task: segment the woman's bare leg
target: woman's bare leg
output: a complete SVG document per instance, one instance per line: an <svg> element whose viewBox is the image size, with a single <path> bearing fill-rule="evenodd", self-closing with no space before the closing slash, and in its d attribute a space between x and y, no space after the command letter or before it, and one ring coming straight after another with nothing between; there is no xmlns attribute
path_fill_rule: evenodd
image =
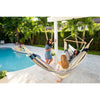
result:
<svg viewBox="0 0 100 100"><path fill-rule="evenodd" d="M48 63L49 59L46 59L46 61L47 65L49 62Z"/></svg>
<svg viewBox="0 0 100 100"><path fill-rule="evenodd" d="M51 59L48 64L50 64L53 60L54 59Z"/></svg>

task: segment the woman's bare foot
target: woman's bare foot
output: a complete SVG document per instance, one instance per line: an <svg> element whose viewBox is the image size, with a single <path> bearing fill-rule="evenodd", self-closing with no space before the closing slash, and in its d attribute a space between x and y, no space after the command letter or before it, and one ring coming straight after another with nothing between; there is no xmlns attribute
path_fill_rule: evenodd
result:
<svg viewBox="0 0 100 100"><path fill-rule="evenodd" d="M58 79L57 82L61 82L62 80L63 79Z"/></svg>

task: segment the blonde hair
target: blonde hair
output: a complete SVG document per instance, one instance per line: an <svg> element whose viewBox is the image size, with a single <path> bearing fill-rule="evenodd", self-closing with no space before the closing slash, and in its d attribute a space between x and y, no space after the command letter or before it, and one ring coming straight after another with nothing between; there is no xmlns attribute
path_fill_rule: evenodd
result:
<svg viewBox="0 0 100 100"><path fill-rule="evenodd" d="M66 56L65 55L61 55L61 65L63 69L65 69L69 67L69 63Z"/></svg>

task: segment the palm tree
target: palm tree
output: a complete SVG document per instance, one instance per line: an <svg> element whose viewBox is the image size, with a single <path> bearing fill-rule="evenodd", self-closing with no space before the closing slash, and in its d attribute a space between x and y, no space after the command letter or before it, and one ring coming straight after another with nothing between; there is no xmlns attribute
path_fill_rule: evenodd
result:
<svg viewBox="0 0 100 100"><path fill-rule="evenodd" d="M70 30L71 32L72 37L74 37L76 41L78 41L76 35L78 35L78 21L80 20L76 19L71 19L73 20L68 20L67 23L63 28L61 32L61 36L65 36L64 35L65 30ZM78 43L76 42L77 49L79 47Z"/></svg>
<svg viewBox="0 0 100 100"><path fill-rule="evenodd" d="M20 30L24 34L24 38L23 37L21 41L24 40L24 41L29 39L32 45L34 43L34 36L40 33L40 31L42 31L41 26L40 25L38 25L37 21L33 21L33 17L26 17L26 20L24 20L24 22ZM24 40L24 39L26 39Z"/></svg>
<svg viewBox="0 0 100 100"><path fill-rule="evenodd" d="M79 20L82 22L83 32L83 39L85 39L85 35L86 27L88 28L90 36L91 34L95 34L93 32L93 25L94 23L93 18L89 17L85 17L87 18L83 18Z"/></svg>
<svg viewBox="0 0 100 100"><path fill-rule="evenodd" d="M93 18L91 17L87 17L85 18L81 18L80 20L82 24L81 25L83 29L83 34L82 38L84 42L85 38L85 36L86 26L88 30L90 35L93 35L94 34L93 29L93 23L94 25ZM82 47L82 44L81 45Z"/></svg>
<svg viewBox="0 0 100 100"><path fill-rule="evenodd" d="M53 39L53 35L54 31L53 28L52 30L53 22L49 22L51 23L47 22L47 18L49 17L37 17L38 19L38 24L42 26L41 28L43 29L41 30L45 32L46 40L48 40L48 36L47 33L50 32L51 34L51 39ZM47 26L50 26L51 28L52 29L46 29Z"/></svg>

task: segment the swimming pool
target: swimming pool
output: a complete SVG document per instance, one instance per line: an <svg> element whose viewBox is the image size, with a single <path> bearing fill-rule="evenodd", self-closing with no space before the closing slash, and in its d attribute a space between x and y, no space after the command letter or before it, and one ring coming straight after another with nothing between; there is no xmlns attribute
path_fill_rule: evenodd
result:
<svg viewBox="0 0 100 100"><path fill-rule="evenodd" d="M32 66L34 65L33 61L31 60L27 54L24 54L16 52L14 50L10 48L0 48L0 70L6 70L8 72L21 70Z"/></svg>

